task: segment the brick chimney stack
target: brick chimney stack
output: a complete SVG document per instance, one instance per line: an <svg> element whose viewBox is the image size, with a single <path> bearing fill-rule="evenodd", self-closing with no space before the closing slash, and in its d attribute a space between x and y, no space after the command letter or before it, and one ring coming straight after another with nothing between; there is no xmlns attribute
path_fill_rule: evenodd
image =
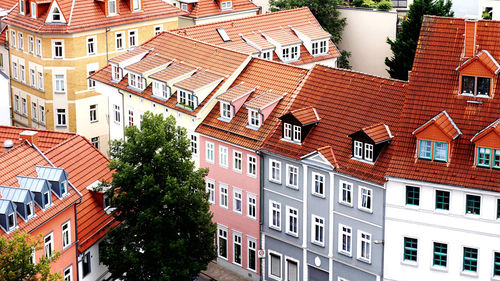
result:
<svg viewBox="0 0 500 281"><path fill-rule="evenodd" d="M20 133L20 139L29 141L32 144L36 146L38 146L38 132L34 131L27 130Z"/></svg>
<svg viewBox="0 0 500 281"><path fill-rule="evenodd" d="M465 21L464 48L464 57L467 58L471 58L475 55L477 51L476 49L477 41L476 43L477 23L477 19L466 19Z"/></svg>

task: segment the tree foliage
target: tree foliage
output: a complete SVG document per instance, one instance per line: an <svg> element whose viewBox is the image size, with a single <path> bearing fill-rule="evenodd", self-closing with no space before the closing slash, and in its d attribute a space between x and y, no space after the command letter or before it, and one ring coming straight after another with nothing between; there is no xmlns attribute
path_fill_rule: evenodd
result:
<svg viewBox="0 0 500 281"><path fill-rule="evenodd" d="M125 128L125 141L112 141L110 152L110 168L114 169L113 180L107 195L113 198L112 205L115 209L114 215L121 224L110 231L101 246L101 261L108 266L113 277L129 280L189 280L203 270L216 255L214 241L216 227L212 220L204 180L207 173L206 169L195 170L185 130L175 125L175 120L172 116L164 119L162 115L154 115L148 112L144 116L140 130L134 126Z"/></svg>
<svg viewBox="0 0 500 281"><path fill-rule="evenodd" d="M385 64L389 67L388 72L392 78L404 80L408 80L408 71L411 70L417 46L420 30L424 15L447 16L453 17L453 11L451 11L452 3L450 0L415 0L409 9L407 19L402 22L402 30L396 35L396 40L392 41L388 37L387 42L390 46L394 57L385 59Z"/></svg>
<svg viewBox="0 0 500 281"><path fill-rule="evenodd" d="M60 274L56 273L50 273L50 263L58 258L60 254L59 252L55 252L49 259L43 256L38 259L34 265L31 260L33 249L39 250L42 249L42 235L35 237L29 236L27 233L15 232L8 238L4 236L0 236L0 281L17 281L21 280L34 281L52 281L61 280Z"/></svg>

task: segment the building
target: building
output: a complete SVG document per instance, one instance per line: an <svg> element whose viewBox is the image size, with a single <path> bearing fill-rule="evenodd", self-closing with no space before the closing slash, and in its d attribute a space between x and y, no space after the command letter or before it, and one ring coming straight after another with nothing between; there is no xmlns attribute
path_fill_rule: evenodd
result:
<svg viewBox="0 0 500 281"><path fill-rule="evenodd" d="M452 10L454 12L454 16L461 18L473 17L477 19L485 18L485 15L488 14L491 19L496 20L500 20L500 5L498 1L492 0L452 0L453 3Z"/></svg>
<svg viewBox="0 0 500 281"><path fill-rule="evenodd" d="M497 280L500 276L500 227L498 223L500 216L500 136L499 132L500 104L499 91L496 85L499 68L500 50L494 37L499 34L500 22L482 20L478 21L430 16L424 19L411 75L408 95L396 140L392 145L394 149L392 161L387 176L385 236L384 280Z"/></svg>
<svg viewBox="0 0 500 281"><path fill-rule="evenodd" d="M182 27L210 23L232 19L242 18L256 15L260 13L261 8L253 3L251 0L165 0L165 2L169 3L187 12L187 13L179 18L179 27Z"/></svg>
<svg viewBox="0 0 500 281"><path fill-rule="evenodd" d="M295 96L300 85L309 70L284 64L272 62L258 58L253 58L228 89L215 97L217 103L196 130L199 136L200 167L209 169L209 175L205 178L214 222L218 224L217 235L218 255L217 264L252 280L260 280L261 272L261 261L256 252L262 248L260 240L261 208L261 157L258 150L269 133L278 122L278 117L284 113Z"/></svg>
<svg viewBox="0 0 500 281"><path fill-rule="evenodd" d="M14 188L0 187L0 192L4 198L11 196L4 191L26 192L24 186L28 186L28 178L33 182L43 183L47 173L41 173L41 169L54 171L62 175L64 179L59 181L66 184L68 194L60 199L53 189L51 199L52 204L43 210L44 205L38 203L37 190L32 187L35 204L31 204L34 215L26 220L18 212L16 229L34 234L40 233L44 235L44 248L53 251L62 251L61 257L51 266L54 272L59 272L67 280L102 280L109 275L107 268L99 261L99 243L110 227L116 226L117 223L110 214L110 206L106 204L102 192L94 189L96 183L104 180L111 181L111 172L107 167L109 160L86 139L76 134L39 130L28 130L24 128L0 126L0 141L11 140L15 145L7 152L0 154L2 171L6 171L0 177L7 180L0 184L14 186ZM43 249L35 253L35 259L45 254ZM54 181L49 179L50 186L55 186ZM18 188L15 179L18 174L19 187ZM18 164L23 161L23 165Z"/></svg>
<svg viewBox="0 0 500 281"><path fill-rule="evenodd" d="M8 25L11 74L11 97L13 101L13 124L19 126L70 132L77 132L91 140L97 146L106 151L108 142L107 117L102 109L108 106L107 99L95 92L95 85L85 78L106 65L109 59L141 44L163 30L177 28L178 16L186 13L161 0L133 0L127 1L105 0L101 1L73 0L28 1L20 0L12 12L2 20Z"/></svg>
<svg viewBox="0 0 500 281"><path fill-rule="evenodd" d="M330 66L336 66L336 60L340 55L339 51L330 39L332 35L324 31L308 7L265 14L239 19L234 19L196 26L180 28L172 32L201 41L252 55L252 56L309 68L318 63Z"/></svg>
<svg viewBox="0 0 500 281"><path fill-rule="evenodd" d="M11 114L10 81L9 52L7 37L7 33L8 33L6 24L5 24L0 21L0 125L11 125ZM4 17L13 9L17 2L16 0L10 0L6 1L2 1L0 4L0 19Z"/></svg>
<svg viewBox="0 0 500 281"><path fill-rule="evenodd" d="M261 212L263 216L262 242L266 255L266 263L263 267L264 280L315 280L320 281L379 280L383 277L385 173L391 159L390 150L393 132L397 130L399 115L402 109L407 86L406 82L378 77L351 71L336 69L318 65L312 69L288 111L280 117L277 125L262 147L263 163L262 176L263 199Z"/></svg>
<svg viewBox="0 0 500 281"><path fill-rule="evenodd" d="M109 65L91 76L92 81L96 81L96 91L101 94L109 100L108 108L103 108L104 114L109 114L110 118L108 125L109 129L110 139L123 139L125 126L139 125L145 111L150 111L156 114L161 113L166 116L172 116L176 119L177 125L185 127L191 141L191 148L193 152L193 160L198 164L199 154L199 141L195 129L210 111L217 101L215 97L226 91L252 58L248 55L180 36L169 32L164 32L151 40L131 51L111 59Z"/></svg>

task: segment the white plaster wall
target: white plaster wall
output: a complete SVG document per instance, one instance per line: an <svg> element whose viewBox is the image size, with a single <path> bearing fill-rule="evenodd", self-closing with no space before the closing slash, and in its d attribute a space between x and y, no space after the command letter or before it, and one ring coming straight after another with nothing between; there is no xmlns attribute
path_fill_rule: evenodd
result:
<svg viewBox="0 0 500 281"><path fill-rule="evenodd" d="M496 217L496 200L500 197L499 193L419 182L403 182L390 178L387 184L386 204L384 280L408 281L413 280L451 280L491 280L493 275L493 256L495 251L500 253L500 225ZM462 271L464 246L478 249L478 270L477 275L468 275ZM439 242L448 244L448 266L443 270L439 270L432 266L433 250L433 242ZM418 238L418 250L417 263L409 265L403 261L403 237ZM481 195L481 215L465 215L466 194ZM420 186L420 206L405 206L405 185ZM450 191L450 211L435 210L435 189Z"/></svg>
<svg viewBox="0 0 500 281"><path fill-rule="evenodd" d="M104 95L99 95L82 99L75 100L76 113L77 117L76 120L78 131L78 133L90 140L94 137L99 137L99 148L103 153L107 154L109 149L108 143L109 139L109 112L108 97ZM90 122L90 105L95 105L97 105L97 121L93 122Z"/></svg>
<svg viewBox="0 0 500 281"><path fill-rule="evenodd" d="M492 20L500 20L500 1L496 0L479 0L479 5L478 10L479 14L479 18L481 18L482 14L482 13L485 9L487 7L493 8L493 15ZM474 2L474 1L469 0L469 1ZM465 0L460 0L463 1Z"/></svg>
<svg viewBox="0 0 500 281"><path fill-rule="evenodd" d="M270 7L269 0L250 0L258 6L262 7L262 13L266 13L270 12Z"/></svg>
<svg viewBox="0 0 500 281"><path fill-rule="evenodd" d="M351 56L349 60L353 70L385 77L390 77L386 70L386 66L384 62L386 57L392 57L392 52L386 41L388 37L394 40L396 36L397 13L393 11L376 11L368 9L348 8L339 8L341 16L346 18L346 25L342 34L342 40L338 45L339 49L351 52Z"/></svg>
<svg viewBox="0 0 500 281"><path fill-rule="evenodd" d="M124 135L123 125L124 123L122 94L120 94L117 88L112 87L100 82L96 81L96 91L106 97L107 97L107 108L103 108L104 112L100 113L109 116L106 120L109 126L109 140L123 139ZM115 122L113 108L114 104L120 106L120 123Z"/></svg>
<svg viewBox="0 0 500 281"><path fill-rule="evenodd" d="M0 125L12 125L11 122L11 113L10 90L10 81L7 75L6 74L5 76L3 72L1 73L0 74Z"/></svg>
<svg viewBox="0 0 500 281"><path fill-rule="evenodd" d="M452 0L453 6L452 4L452 9L454 12L454 17L461 18L463 18L467 16L481 16L482 12L483 11L479 9L479 1L481 0ZM494 1L487 1L489 2L496 2Z"/></svg>
<svg viewBox="0 0 500 281"><path fill-rule="evenodd" d="M100 241L90 247L85 253L90 252L91 260L91 272L83 278L82 272L83 274L82 267L82 255L79 256L78 260L78 264L79 280L84 281L99 281L110 276L108 269L105 265L100 262L99 255L99 249L98 244Z"/></svg>

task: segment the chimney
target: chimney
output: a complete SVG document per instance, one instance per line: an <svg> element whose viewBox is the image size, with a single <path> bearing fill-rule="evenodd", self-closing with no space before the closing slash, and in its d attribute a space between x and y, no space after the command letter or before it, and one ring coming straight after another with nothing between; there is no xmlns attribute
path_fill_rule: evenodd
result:
<svg viewBox="0 0 500 281"><path fill-rule="evenodd" d="M38 146L38 132L34 131L27 130L20 133L20 139L29 141L32 144L36 146Z"/></svg>
<svg viewBox="0 0 500 281"><path fill-rule="evenodd" d="M476 53L476 39L477 23L477 19L469 18L465 20L464 49L464 57L468 58L472 58Z"/></svg>
<svg viewBox="0 0 500 281"><path fill-rule="evenodd" d="M8 139L9 140L5 140L3 145L5 152L6 152L14 146L14 145L13 141Z"/></svg>

